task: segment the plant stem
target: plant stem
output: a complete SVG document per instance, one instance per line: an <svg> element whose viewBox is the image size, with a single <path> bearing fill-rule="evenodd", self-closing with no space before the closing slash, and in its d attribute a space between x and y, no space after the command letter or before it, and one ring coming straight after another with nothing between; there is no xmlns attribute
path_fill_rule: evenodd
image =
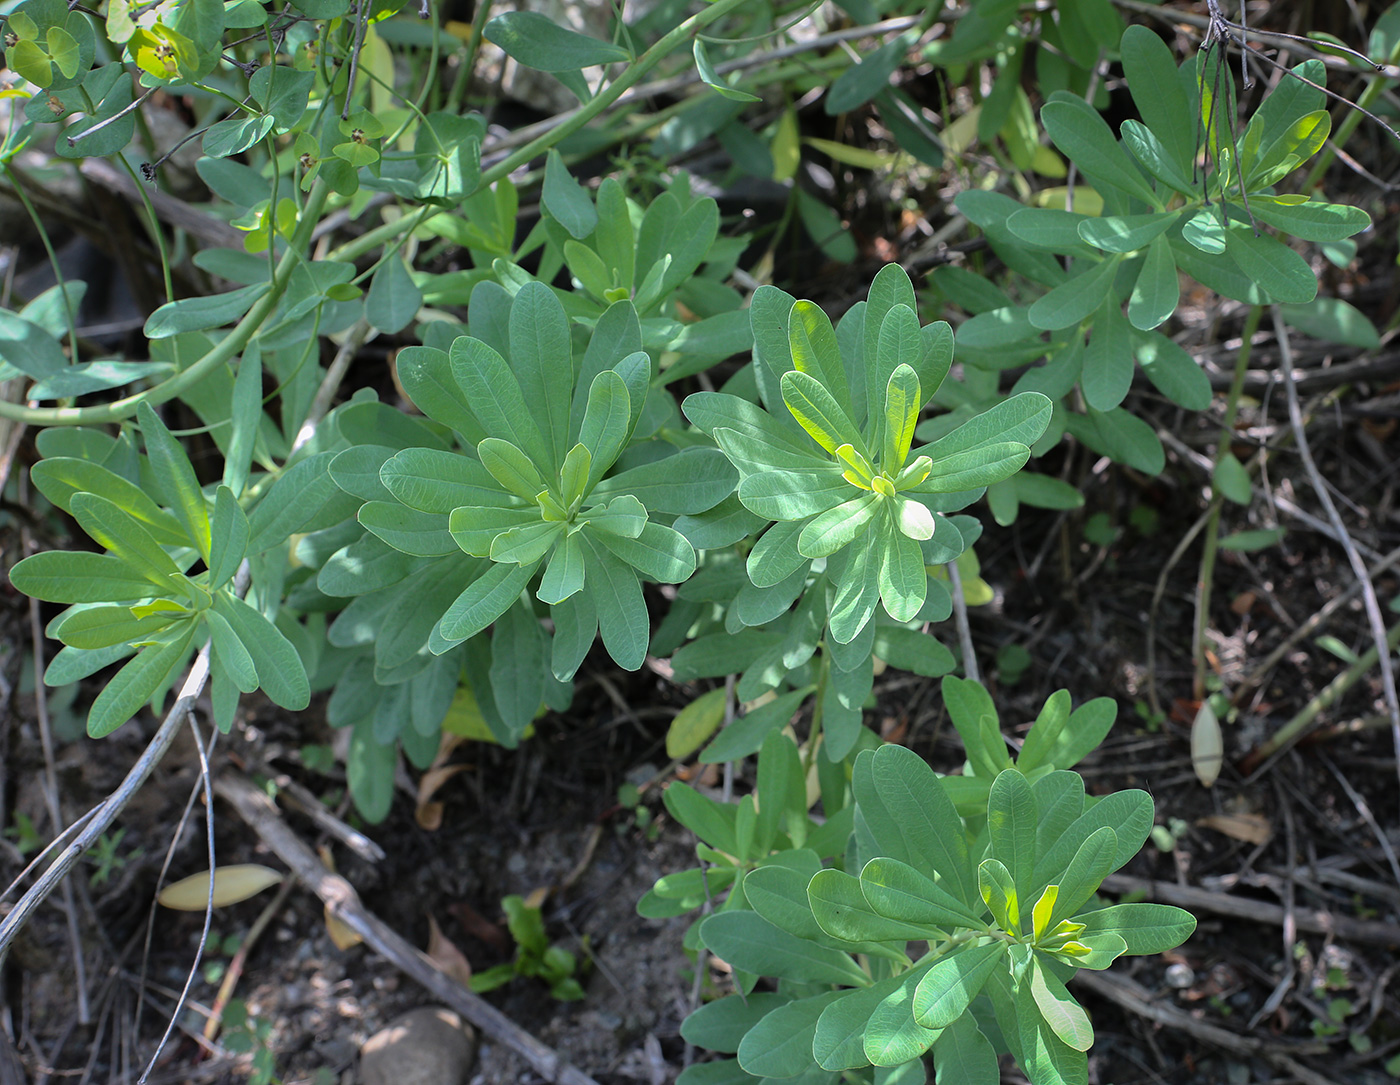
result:
<svg viewBox="0 0 1400 1085"><path fill-rule="evenodd" d="M279 262L269 290L215 347L189 367L162 383L110 403L88 407L36 408L0 401L0 416L34 425L91 425L119 421L134 416L140 403L146 402L154 406L173 399L234 358L247 344L279 304L292 272L301 260L300 250L308 244L329 192L328 187L318 179L310 192L290 245Z"/></svg>
<svg viewBox="0 0 1400 1085"><path fill-rule="evenodd" d="M1197 584L1196 620L1193 632L1193 651L1194 669L1193 698L1199 702L1205 696L1205 641L1212 591L1214 567L1218 551L1219 535L1218 529L1224 498L1214 486ZM1246 319L1231 386L1227 395L1226 408L1217 445L1216 458L1217 469L1224 455L1229 452L1240 399L1250 360L1252 341L1261 321L1263 308L1257 305L1252 307Z"/></svg>

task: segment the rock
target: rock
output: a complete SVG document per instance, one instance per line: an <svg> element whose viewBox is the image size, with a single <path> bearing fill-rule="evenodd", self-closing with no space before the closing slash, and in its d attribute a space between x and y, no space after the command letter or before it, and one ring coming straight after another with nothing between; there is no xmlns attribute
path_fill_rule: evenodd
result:
<svg viewBox="0 0 1400 1085"><path fill-rule="evenodd" d="M365 1042L361 1049L359 1076L360 1085L462 1085L466 1082L475 1054L477 1041L474 1030L454 1012L442 1007L427 1006L416 1009L400 1016Z"/></svg>

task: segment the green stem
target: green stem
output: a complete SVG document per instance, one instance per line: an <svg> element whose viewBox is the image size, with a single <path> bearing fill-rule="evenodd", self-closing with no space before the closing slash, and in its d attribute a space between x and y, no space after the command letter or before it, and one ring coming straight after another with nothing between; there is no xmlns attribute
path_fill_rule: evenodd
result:
<svg viewBox="0 0 1400 1085"><path fill-rule="evenodd" d="M1218 489L1214 489L1205 532L1205 541L1198 574L1196 619L1193 633L1194 697L1198 702L1205 697L1205 640L1209 617L1214 567L1218 553L1219 535L1218 531L1224 499ZM1225 414L1217 444L1216 459L1217 470L1222 457L1229 452L1251 352L1252 339L1262 319L1263 307L1257 305L1252 307L1246 319L1242 334L1242 344L1237 356L1232 382L1227 398Z"/></svg>
<svg viewBox="0 0 1400 1085"><path fill-rule="evenodd" d="M716 0L710 6L685 21L662 37L620 76L565 122L534 140L481 174L475 191L480 191L546 151L568 136L579 130L605 110L681 44L724 16L743 7L749 0Z"/></svg>
<svg viewBox="0 0 1400 1085"><path fill-rule="evenodd" d="M224 338L193 365L160 384L110 403L80 408L36 408L0 401L0 416L35 425L90 425L120 421L134 415L140 403L145 402L155 405L171 400L234 358L248 343L279 304L291 273L301 260L300 250L307 246L324 206L329 189L319 179L312 188L288 250L279 261L270 288Z"/></svg>
<svg viewBox="0 0 1400 1085"><path fill-rule="evenodd" d="M1377 664L1380 655L1374 643L1353 665L1334 679L1273 735L1250 755L1249 763L1255 765L1295 742L1323 710L1327 709L1360 680ZM1400 622L1387 629L1386 641L1389 650L1394 650L1400 643Z"/></svg>
<svg viewBox="0 0 1400 1085"><path fill-rule="evenodd" d="M51 265L63 302L70 339L71 360L76 361L78 357L78 337L72 303L66 288L66 282L50 238L42 220L10 163L6 161L0 164L15 194L21 201L36 228Z"/></svg>

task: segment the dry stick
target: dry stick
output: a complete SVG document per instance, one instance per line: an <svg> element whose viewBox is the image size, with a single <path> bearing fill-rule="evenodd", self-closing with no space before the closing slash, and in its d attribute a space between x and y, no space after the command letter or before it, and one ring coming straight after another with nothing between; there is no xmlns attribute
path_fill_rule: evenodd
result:
<svg viewBox="0 0 1400 1085"><path fill-rule="evenodd" d="M202 1033L206 1039L212 1042L218 1037L222 1021L222 1014L230 1001L238 981L242 974L249 954L287 900L295 883L289 879L282 883L272 901L263 909L242 940L224 976Z"/></svg>
<svg viewBox="0 0 1400 1085"><path fill-rule="evenodd" d="M519 1027L493 1006L451 978L434 962L367 909L348 880L327 870L315 853L286 825L274 803L243 776L226 770L215 782L215 793L229 803L270 849L290 867L294 876L323 901L331 915L345 923L375 950L490 1037L520 1053L541 1076L560 1085L598 1085L593 1079L562 1059L559 1054Z"/></svg>
<svg viewBox="0 0 1400 1085"><path fill-rule="evenodd" d="M1400 562L1400 548L1396 548L1387 554L1378 562L1370 567L1364 580L1355 581L1342 592L1331 599L1296 628L1293 632L1244 678L1234 698L1234 704L1242 704L1244 694L1256 688L1266 680L1269 673L1295 645L1327 624L1333 615L1360 593L1362 583L1370 582Z"/></svg>
<svg viewBox="0 0 1400 1085"><path fill-rule="evenodd" d="M1075 974L1073 981L1077 987L1089 990L1140 1016L1237 1055L1263 1057L1305 1085L1336 1085L1331 1079L1297 1062L1293 1055L1326 1053L1329 1045L1319 1042L1286 1044L1237 1033L1199 1020L1174 1005L1154 1000L1148 990L1126 977L1084 969Z"/></svg>
<svg viewBox="0 0 1400 1085"><path fill-rule="evenodd" d="M33 656L35 703L44 760L44 796L55 834L61 831L63 822L58 796L52 731L43 681L43 635L37 598L30 597L29 602L29 617ZM78 924L77 906L71 884L65 880L62 888L63 906L74 965L78 1022L85 1027L92 1021L87 985L86 967ZM33 546L28 529L21 529L23 551L28 553ZM22 485L19 493L25 493Z"/></svg>
<svg viewBox="0 0 1400 1085"><path fill-rule="evenodd" d="M1385 623L1375 591L1361 557L1338 513L1327 487L1312 457L1305 432L1297 391L1292 378L1292 351L1287 329L1278 306L1272 305L1271 313L1280 352L1280 371L1283 375L1290 423L1293 430L1296 447L1306 473L1346 555L1361 589L1370 629L1377 652L1386 704L1391 721L1393 745L1397 755L1397 773L1400 774L1400 704Z"/></svg>
<svg viewBox="0 0 1400 1085"><path fill-rule="evenodd" d="M967 607L960 574L955 560L947 563L950 591L956 626L963 655L964 672L967 679L976 682L980 681L979 672L968 619Z"/></svg>
<svg viewBox="0 0 1400 1085"><path fill-rule="evenodd" d="M98 807L85 828L57 857L53 863L0 923L0 962L20 929L84 854L95 844L146 780L172 744L206 684L209 674L209 643L205 644L197 656L174 704L145 750L114 793Z"/></svg>
<svg viewBox="0 0 1400 1085"><path fill-rule="evenodd" d="M1103 887L1107 892L1119 894L1141 893L1149 900L1155 900L1196 911L1206 911L1220 915L1280 926L1285 920L1285 909L1279 905L1190 886L1184 886L1113 873L1104 880ZM1295 910L1296 930L1318 934L1331 935L1352 941L1381 946L1400 946L1400 926L1380 921L1358 919L1325 911Z"/></svg>
<svg viewBox="0 0 1400 1085"><path fill-rule="evenodd" d="M200 777L206 805L205 816L209 869L209 878L206 904L203 915L203 926L195 955L164 1032L138 1080L137 1085L146 1085L155 1066L176 1027L187 1002L209 939L214 903L216 873L214 808L208 751L196 720L190 718L190 730L196 744L200 769Z"/></svg>

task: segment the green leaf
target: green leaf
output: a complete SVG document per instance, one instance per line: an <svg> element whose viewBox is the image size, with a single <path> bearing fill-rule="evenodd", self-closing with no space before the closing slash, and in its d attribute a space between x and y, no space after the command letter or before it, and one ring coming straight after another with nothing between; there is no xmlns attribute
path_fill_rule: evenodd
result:
<svg viewBox="0 0 1400 1085"><path fill-rule="evenodd" d="M437 628L444 640L454 644L466 640L487 628L513 604L534 572L534 565L494 564L459 594L441 618Z"/></svg>
<svg viewBox="0 0 1400 1085"><path fill-rule="evenodd" d="M70 611L51 629L54 636L68 646L82 650L94 650L121 644L139 645L150 641L155 634L170 625L180 613L164 610L140 614L129 606L94 606Z"/></svg>
<svg viewBox="0 0 1400 1085"><path fill-rule="evenodd" d="M870 979L848 954L807 941L777 927L753 912L731 911L712 915L701 923L700 936L704 944L719 957L737 968L757 974L804 983L824 983L866 986Z"/></svg>
<svg viewBox="0 0 1400 1085"><path fill-rule="evenodd" d="M475 505L495 505L506 507L512 499L501 490L496 480L481 463L459 453L427 448L407 448L399 451L384 461L378 470L378 480L394 498L410 508L423 512L444 515L459 507ZM341 453L330 467L334 475L345 453Z"/></svg>
<svg viewBox="0 0 1400 1085"><path fill-rule="evenodd" d="M1041 110L1041 120L1055 145L1093 181L1101 181L1160 210L1161 202L1114 137L1112 131L1097 110L1081 98L1055 95Z"/></svg>
<svg viewBox="0 0 1400 1085"><path fill-rule="evenodd" d="M687 784L677 782L669 785L663 793L663 801L671 815L707 845L728 855L737 851L737 841L735 829L737 806L720 803L701 795Z"/></svg>
<svg viewBox="0 0 1400 1085"><path fill-rule="evenodd" d="M1059 922L1075 915L1091 898L1109 872L1116 857L1118 846L1117 834L1111 826L1102 826L1086 839L1063 872L1056 875L1058 891L1048 926L1052 931Z"/></svg>
<svg viewBox="0 0 1400 1085"><path fill-rule="evenodd" d="M936 878L966 906L978 900L961 820L928 764L907 747L887 743L875 751L871 766L872 780L888 812L898 826L914 867L930 878Z"/></svg>
<svg viewBox="0 0 1400 1085"><path fill-rule="evenodd" d="M903 943L937 937L941 932L940 928L926 924L911 924L882 915L874 909L863 894L860 880L842 871L826 868L813 876L807 888L811 909L821 929L834 938L849 942L896 942L902 949Z"/></svg>
<svg viewBox="0 0 1400 1085"><path fill-rule="evenodd" d="M710 60L703 41L698 36L693 44L693 54L700 80L725 98L740 102L761 101L759 97L736 88L723 81L716 73Z"/></svg>
<svg viewBox="0 0 1400 1085"><path fill-rule="evenodd" d="M1128 316L1134 327L1144 330L1154 329L1172 315L1178 305L1180 290L1177 269L1168 240L1160 235L1150 244L1129 303Z"/></svg>
<svg viewBox="0 0 1400 1085"><path fill-rule="evenodd" d="M660 583L679 583L689 578L696 569L696 558L694 549L684 537L672 529L656 523L647 522L636 539L610 533L599 533L590 535L614 554L645 576Z"/></svg>
<svg viewBox="0 0 1400 1085"><path fill-rule="evenodd" d="M681 1036L687 1043L713 1051L725 1053L736 1053L743 1036L768 1013L789 1001L786 997L775 993L753 992L746 996L731 995L705 1004L686 1017L680 1028Z"/></svg>
<svg viewBox="0 0 1400 1085"><path fill-rule="evenodd" d="M156 309L146 321L142 333L149 339L161 339L187 332L218 328L240 319L267 291L270 284L263 282L240 288L226 293L205 297L193 297L167 303Z"/></svg>
<svg viewBox="0 0 1400 1085"><path fill-rule="evenodd" d="M852 408L850 392L839 346L831 321L820 307L809 301L797 301L793 306L788 321L789 346L793 363L797 371L809 376L825 391L829 392L836 405L834 414L854 422L858 415Z"/></svg>
<svg viewBox="0 0 1400 1085"><path fill-rule="evenodd" d="M886 613L897 622L913 621L926 601L928 580L923 553L918 541L910 536L903 523L895 524L887 522L882 535L878 580L880 597ZM897 498L903 511L924 510L924 506L914 501Z"/></svg>
<svg viewBox="0 0 1400 1085"><path fill-rule="evenodd" d="M1028 978L1017 985L1014 1004L1021 1050L1021 1063L1031 1081L1051 1083L1055 1085L1087 1085L1087 1060L1083 1054L1064 1043L1044 1020Z"/></svg>
<svg viewBox="0 0 1400 1085"><path fill-rule="evenodd" d="M1153 805L1151 797L1141 790L1131 789L1107 795L1078 818L1054 841L1046 840L1040 859L1036 862L1033 888L1038 889L1058 877L1071 861L1082 845L1099 827L1106 826L1114 828L1119 842L1112 869L1117 870L1140 850L1153 824Z"/></svg>
<svg viewBox="0 0 1400 1085"><path fill-rule="evenodd" d="M1142 119L1159 140L1177 171L1187 173L1194 162L1197 136L1193 109L1178 73L1177 62L1171 50L1156 33L1144 26L1133 26L1124 31L1119 47L1131 93Z"/></svg>
<svg viewBox="0 0 1400 1085"><path fill-rule="evenodd" d="M588 590L597 611L600 632L604 645L615 662L626 670L637 670L644 663L649 636L648 614L637 575L633 568L590 539L585 539L585 559Z"/></svg>
<svg viewBox="0 0 1400 1085"><path fill-rule="evenodd" d="M1085 217L1078 222L1077 233L1084 240L1098 248L1110 253L1129 253L1146 246L1176 223L1180 217L1179 213L1170 212L1128 216Z"/></svg>
<svg viewBox="0 0 1400 1085"><path fill-rule="evenodd" d="M622 494L634 495L650 513L672 515L697 514L713 507L734 491L736 472L722 452L711 448L693 448L671 456L622 471L603 480L593 491L594 498Z"/></svg>
<svg viewBox="0 0 1400 1085"><path fill-rule="evenodd" d="M396 256L389 256L374 274L365 301L365 318L373 327L390 334L398 333L411 324L423 303L423 294L414 281L403 261Z"/></svg>
<svg viewBox="0 0 1400 1085"><path fill-rule="evenodd" d="M171 590L172 578L178 578L181 571L141 523L113 502L96 494L82 492L74 494L70 501L70 510L80 526L95 541L118 556L131 568L165 591Z"/></svg>
<svg viewBox="0 0 1400 1085"><path fill-rule="evenodd" d="M882 1068L893 1068L893 1074L903 1075L913 1068L915 1082L926 1081L920 1056L939 1038L940 1031L925 1028L914 1020L912 1007L915 990L934 962L926 961L905 972L899 977L901 981L875 1008L871 1014L864 1042L864 1052L867 1059L882 1069L876 1071L875 1082L888 1082L890 1071Z"/></svg>
<svg viewBox="0 0 1400 1085"><path fill-rule="evenodd" d="M1165 466L1165 452L1154 430L1147 423L1121 408L1101 412L1089 407L1088 416L1107 453L1112 459L1152 476L1159 474Z"/></svg>
<svg viewBox="0 0 1400 1085"><path fill-rule="evenodd" d="M1075 922L1085 924L1085 932L1079 938L1096 935L1113 934L1123 938L1127 945L1126 953L1130 955L1151 955L1167 951L1183 943L1196 928L1196 918L1186 911L1172 906L1150 903L1130 903L1081 913L1073 917Z"/></svg>
<svg viewBox="0 0 1400 1085"><path fill-rule="evenodd" d="M248 520L229 487L221 485L216 492L215 507L211 532L208 588L212 590L222 587L232 579L247 552L250 533Z"/></svg>
<svg viewBox="0 0 1400 1085"><path fill-rule="evenodd" d="M666 747L668 757L675 759L685 759L697 750L713 735L723 721L728 698L725 688L718 688L709 691L687 704L673 719L667 730Z"/></svg>
<svg viewBox="0 0 1400 1085"><path fill-rule="evenodd" d="M987 944L959 946L937 960L916 988L913 1005L913 1018L924 1027L934 1029L946 1027L961 1017L972 1001L980 992L995 969L1003 967L1007 944L999 940Z"/></svg>
<svg viewBox="0 0 1400 1085"><path fill-rule="evenodd" d="M626 443L630 428L630 399L625 383L618 374L606 369L594 378L588 392L587 403L578 438L591 454L590 467L584 493L590 492L616 460Z"/></svg>
<svg viewBox="0 0 1400 1085"><path fill-rule="evenodd" d="M1001 732L997 714L990 696L980 683L947 675L942 680L941 689L944 702L967 751L968 760L978 774L991 780L1011 764Z"/></svg>
<svg viewBox="0 0 1400 1085"><path fill-rule="evenodd" d="M191 540L207 564L210 557L210 526L206 503L187 455L147 402L142 402L138 408L138 419L158 485Z"/></svg>
<svg viewBox="0 0 1400 1085"><path fill-rule="evenodd" d="M1190 354L1171 339L1157 332L1133 334L1133 347L1139 364L1148 378L1159 391L1175 404L1189 410L1204 410L1210 405L1213 394L1208 377Z"/></svg>
<svg viewBox="0 0 1400 1085"><path fill-rule="evenodd" d="M213 650L218 662L240 693L251 693L259 687L256 666L249 652L227 621L218 611L212 609L205 613L213 644Z"/></svg>
<svg viewBox="0 0 1400 1085"><path fill-rule="evenodd" d="M747 1072L761 1077L793 1078L815 1067L812 1043L819 1018L825 1009L845 992L833 991L791 1002L774 1009L749 1031L739 1045L738 1056L739 1065ZM709 925L727 916L713 916L702 925L702 939Z"/></svg>
<svg viewBox="0 0 1400 1085"><path fill-rule="evenodd" d="M1300 197L1252 195L1250 199L1250 210L1259 221L1284 231L1301 240L1317 242L1338 241L1367 229L1371 223L1370 217L1361 207L1312 201L1301 201Z"/></svg>
<svg viewBox="0 0 1400 1085"><path fill-rule="evenodd" d="M155 595L150 580L133 572L126 562L114 554L98 554L87 551L45 551L21 560L10 571L10 585L25 594L44 601L67 604L126 601L132 602Z"/></svg>
<svg viewBox="0 0 1400 1085"><path fill-rule="evenodd" d="M452 374L465 396L465 401L481 426L491 437L510 442L540 465L553 462L546 452L546 444L522 393L522 385L500 354L479 340L463 336L453 341L449 354ZM537 404L537 409L543 409L543 404Z"/></svg>
<svg viewBox="0 0 1400 1085"><path fill-rule="evenodd" d="M441 556L457 552L459 548L449 530L449 519L444 516L425 513L388 502L369 502L361 507L356 517L362 526L394 549L405 554L426 557Z"/></svg>
<svg viewBox="0 0 1400 1085"><path fill-rule="evenodd" d="M871 521L882 509L882 496L874 493L867 493L829 509L807 522L798 540L798 551L806 558L826 557L845 547L865 532Z"/></svg>
<svg viewBox="0 0 1400 1085"><path fill-rule="evenodd" d="M299 530L341 493L329 475L329 466L336 453L327 451L299 460L283 472L264 493L261 499L248 515L252 538L247 550L250 555L256 555L285 542L290 535Z"/></svg>
<svg viewBox="0 0 1400 1085"><path fill-rule="evenodd" d="M572 237L580 240L592 234L598 223L598 215L592 200L576 179L570 174L557 150L551 149L547 155L541 200L545 209Z"/></svg>
<svg viewBox="0 0 1400 1085"><path fill-rule="evenodd" d="M702 753L699 759L701 763L720 763L738 760L759 751L769 736L777 733L788 724L810 692L810 686L782 695L732 721ZM759 816L761 825L766 821L771 821L775 829L781 808L770 809L760 803Z"/></svg>
<svg viewBox="0 0 1400 1085"><path fill-rule="evenodd" d="M1288 323L1304 333L1320 340L1371 349L1379 347L1380 339L1376 328L1366 316L1347 302L1335 298L1319 297L1308 304L1282 306L1282 314Z"/></svg>
<svg viewBox="0 0 1400 1085"><path fill-rule="evenodd" d="M564 535L550 558L536 596L542 601L551 604L560 604L583 589L585 583L585 567L581 542L575 532Z"/></svg>
<svg viewBox="0 0 1400 1085"><path fill-rule="evenodd" d="M1111 292L1121 257L1116 254L1106 257L1053 289L1033 303L1027 312L1028 319L1034 327L1052 331L1070 327L1086 319L1102 305Z"/></svg>
<svg viewBox="0 0 1400 1085"><path fill-rule="evenodd" d="M907 863L888 857L876 857L867 862L860 875L862 893L876 913L891 919L919 926L950 930L960 927L978 927L982 925L977 911ZM958 886L951 872L945 876L944 885Z"/></svg>
<svg viewBox="0 0 1400 1085"><path fill-rule="evenodd" d="M980 894L990 910L998 926L1012 934L1030 933L1029 898L1024 903L1017 890L1011 873L1002 862L994 858L987 858L978 865L978 875Z"/></svg>
<svg viewBox="0 0 1400 1085"><path fill-rule="evenodd" d="M954 669L956 662L952 654L934 635L917 630L883 625L876 629L872 651L875 656L896 668L926 677L940 677Z"/></svg>
<svg viewBox="0 0 1400 1085"><path fill-rule="evenodd" d="M1226 451L1218 459L1212 474L1212 481L1215 491L1228 500L1247 507L1252 501L1252 483L1247 471L1234 454Z"/></svg>
<svg viewBox="0 0 1400 1085"><path fill-rule="evenodd" d="M851 497L856 491L842 476L838 466L817 470L795 471L773 471L750 475L740 481L738 495L745 508L765 518L782 521L799 521L822 512ZM778 575L778 570L774 570L772 584L784 579L794 570L789 566ZM794 544L794 557L805 561L797 550Z"/></svg>
<svg viewBox="0 0 1400 1085"><path fill-rule="evenodd" d="M988 826L991 843L991 854L1000 860L1012 874L1016 885L1017 895L1028 908L1031 901L1031 887L1035 872L1038 813L1031 787L1022 773L1014 768L1003 770L993 782L988 805Z"/></svg>
<svg viewBox="0 0 1400 1085"><path fill-rule="evenodd" d="M827 452L834 456L838 447L849 444L868 460L870 456L863 439L856 426L831 393L810 373L794 370L784 374L781 380L782 396L789 411L808 434Z"/></svg>
<svg viewBox="0 0 1400 1085"><path fill-rule="evenodd" d="M520 11L500 15L487 22L484 32L485 38L498 46L519 63L527 67L553 73L574 71L585 67L629 61L631 57L627 49L570 30L542 14Z"/></svg>
<svg viewBox="0 0 1400 1085"><path fill-rule="evenodd" d="M1226 251L1240 269L1276 302L1291 304L1302 304L1312 301L1317 294L1318 281L1308 263L1295 251L1275 238L1262 234L1258 235L1247 225L1233 223L1226 232Z"/></svg>
<svg viewBox="0 0 1400 1085"><path fill-rule="evenodd" d="M878 49L864 56L855 64L843 71L830 85L823 104L824 111L831 116L849 112L865 104L890 85L892 73L898 68L909 47L902 34L897 36Z"/></svg>
<svg viewBox="0 0 1400 1085"><path fill-rule="evenodd" d="M933 1048L936 1073L936 1085L999 1085L1000 1077L995 1051L972 1017L965 1015L942 1030Z"/></svg>
<svg viewBox="0 0 1400 1085"><path fill-rule="evenodd" d="M305 667L295 647L258 609L226 592L219 592L214 595L214 608L228 623L253 660L262 690L278 705L291 711L299 711L309 705L310 689Z"/></svg>
<svg viewBox="0 0 1400 1085"><path fill-rule="evenodd" d="M190 622L173 632L172 639L145 647L108 681L93 703L88 716L87 728L90 738L101 738L115 730L137 713L168 680L185 655L195 631L195 624Z"/></svg>

